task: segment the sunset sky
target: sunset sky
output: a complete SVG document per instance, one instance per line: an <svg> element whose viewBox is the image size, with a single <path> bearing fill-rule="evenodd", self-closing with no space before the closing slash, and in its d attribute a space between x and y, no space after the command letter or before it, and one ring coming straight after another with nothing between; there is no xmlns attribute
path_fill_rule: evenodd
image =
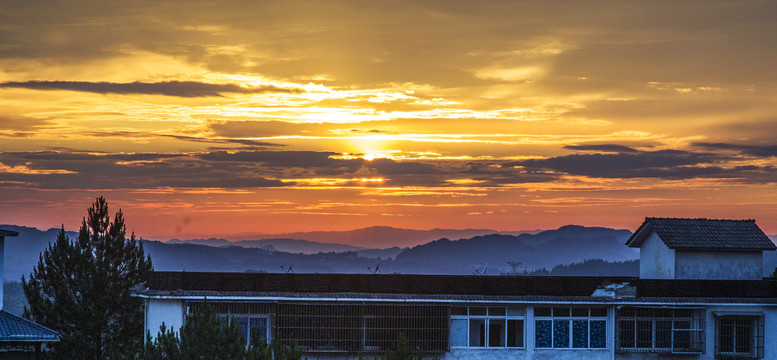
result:
<svg viewBox="0 0 777 360"><path fill-rule="evenodd" d="M94 198L104 194L113 210L123 209L129 230L147 238L215 236L321 230L346 230L375 225L420 229L443 228L485 228L497 230L547 229L569 224L635 229L646 216L754 218L768 235L777 231L777 1L334 1L34 1L0 0L0 223L76 229Z"/></svg>

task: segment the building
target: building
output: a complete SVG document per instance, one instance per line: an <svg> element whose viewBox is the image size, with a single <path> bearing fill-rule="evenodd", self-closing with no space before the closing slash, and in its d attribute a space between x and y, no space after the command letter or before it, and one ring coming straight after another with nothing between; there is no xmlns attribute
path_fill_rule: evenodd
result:
<svg viewBox="0 0 777 360"><path fill-rule="evenodd" d="M775 246L756 224L754 220L720 220L664 218L647 218L627 242L627 246L640 248L640 278L647 279L727 279L760 280L763 275L763 261L762 252L776 250Z"/></svg>
<svg viewBox="0 0 777 360"><path fill-rule="evenodd" d="M4 248L5 236L14 237L18 236L18 232L5 230L0 229L0 359L38 359L40 355L41 349L44 343L59 341L59 333L44 326L12 314L2 310L3 299L4 265Z"/></svg>
<svg viewBox="0 0 777 360"><path fill-rule="evenodd" d="M777 359L777 281L714 271L696 278L676 277L689 272L685 266L708 258L706 252L720 251L734 255L769 250L761 241L749 245L750 239L765 237L752 221L747 232L736 236L728 231L741 230L739 225L721 226L715 230L715 241L735 242L731 249L709 249L711 244L689 247L672 244L665 230L689 229L691 223L706 224L713 227L730 220L648 218L626 243L640 248L645 255L658 251L657 239L675 254L673 261L685 270L674 272L675 277L547 277L362 274L294 274L157 272L151 275L146 287L135 294L145 299L146 330L156 333L162 323L177 330L182 325L186 314L207 299L226 320L237 322L250 342L284 339L305 350L307 359L354 359L382 354L402 332L407 336L412 347L430 358L451 359L693 359L748 358ZM702 254L678 255L682 251Z"/></svg>

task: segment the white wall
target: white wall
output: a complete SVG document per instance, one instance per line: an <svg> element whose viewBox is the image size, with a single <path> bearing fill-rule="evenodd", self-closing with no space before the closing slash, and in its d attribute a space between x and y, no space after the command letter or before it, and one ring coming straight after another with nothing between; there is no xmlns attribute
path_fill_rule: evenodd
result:
<svg viewBox="0 0 777 360"><path fill-rule="evenodd" d="M167 329L172 329L177 332L183 324L185 313L185 306L183 300L151 299L146 299L146 307L145 328L144 332L149 333L154 337L159 333L163 321Z"/></svg>
<svg viewBox="0 0 777 360"><path fill-rule="evenodd" d="M719 279L742 280L761 280L763 275L763 260L761 251L744 252L722 251L684 251L678 250L675 254L675 274L677 279Z"/></svg>
<svg viewBox="0 0 777 360"><path fill-rule="evenodd" d="M645 279L671 279L675 278L675 251L668 248L655 232L651 232L649 236L644 240L640 247L640 278Z"/></svg>

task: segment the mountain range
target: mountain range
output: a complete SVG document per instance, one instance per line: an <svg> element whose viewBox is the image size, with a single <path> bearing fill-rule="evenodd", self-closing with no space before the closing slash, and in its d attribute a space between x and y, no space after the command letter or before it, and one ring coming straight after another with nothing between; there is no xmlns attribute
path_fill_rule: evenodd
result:
<svg viewBox="0 0 777 360"><path fill-rule="evenodd" d="M393 247L384 249L357 247L344 243L369 243L358 238L355 234L375 234L375 228L356 230L341 242L323 243L307 239L305 233L296 234L306 239L271 239L231 242L207 239L199 241L143 241L144 249L151 257L156 270L281 272L364 273L379 271L384 273L455 274L484 274L488 275L511 274L541 275L553 272L584 272L590 275L636 275L634 265L622 266L616 263L633 263L638 258L638 251L623 245L632 232L627 230L569 225L558 229L542 231L535 233L478 235L457 240L442 238L408 248ZM19 238L6 238L5 278L16 281L31 272L41 253L56 236L58 229L40 230L28 227L0 224L0 228L19 232ZM765 274L769 276L777 265L777 251L764 253ZM410 230L389 228L390 233L418 234L419 230ZM572 263L581 264L574 267L558 267ZM76 232L68 232L68 236L75 238ZM385 246L396 243L381 243Z"/></svg>
<svg viewBox="0 0 777 360"><path fill-rule="evenodd" d="M535 233L541 230L512 231L508 232L485 229L442 229L420 230L396 228L387 226L373 226L349 231L320 231L254 235L250 235L254 240L216 238L183 240L173 239L167 242L174 243L192 243L213 246L226 246L233 245L262 248L268 244L280 251L310 253L333 251L355 251L367 249L383 249L387 247L395 247L402 248L420 245L442 238L461 239L497 233L512 235L516 235L524 233Z"/></svg>

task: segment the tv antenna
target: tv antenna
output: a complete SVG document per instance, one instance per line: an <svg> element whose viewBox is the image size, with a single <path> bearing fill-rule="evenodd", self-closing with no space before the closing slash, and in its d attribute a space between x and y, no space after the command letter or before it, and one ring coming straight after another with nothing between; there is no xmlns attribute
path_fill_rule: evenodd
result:
<svg viewBox="0 0 777 360"><path fill-rule="evenodd" d="M372 270L371 267L367 267L368 271L373 274L377 274L381 273L380 268L380 264L378 263L375 268L375 270Z"/></svg>
<svg viewBox="0 0 777 360"><path fill-rule="evenodd" d="M482 269L480 270L477 269L477 265L475 269L475 270L472 271L472 274L478 276L486 275L486 272L488 263L482 265Z"/></svg>

